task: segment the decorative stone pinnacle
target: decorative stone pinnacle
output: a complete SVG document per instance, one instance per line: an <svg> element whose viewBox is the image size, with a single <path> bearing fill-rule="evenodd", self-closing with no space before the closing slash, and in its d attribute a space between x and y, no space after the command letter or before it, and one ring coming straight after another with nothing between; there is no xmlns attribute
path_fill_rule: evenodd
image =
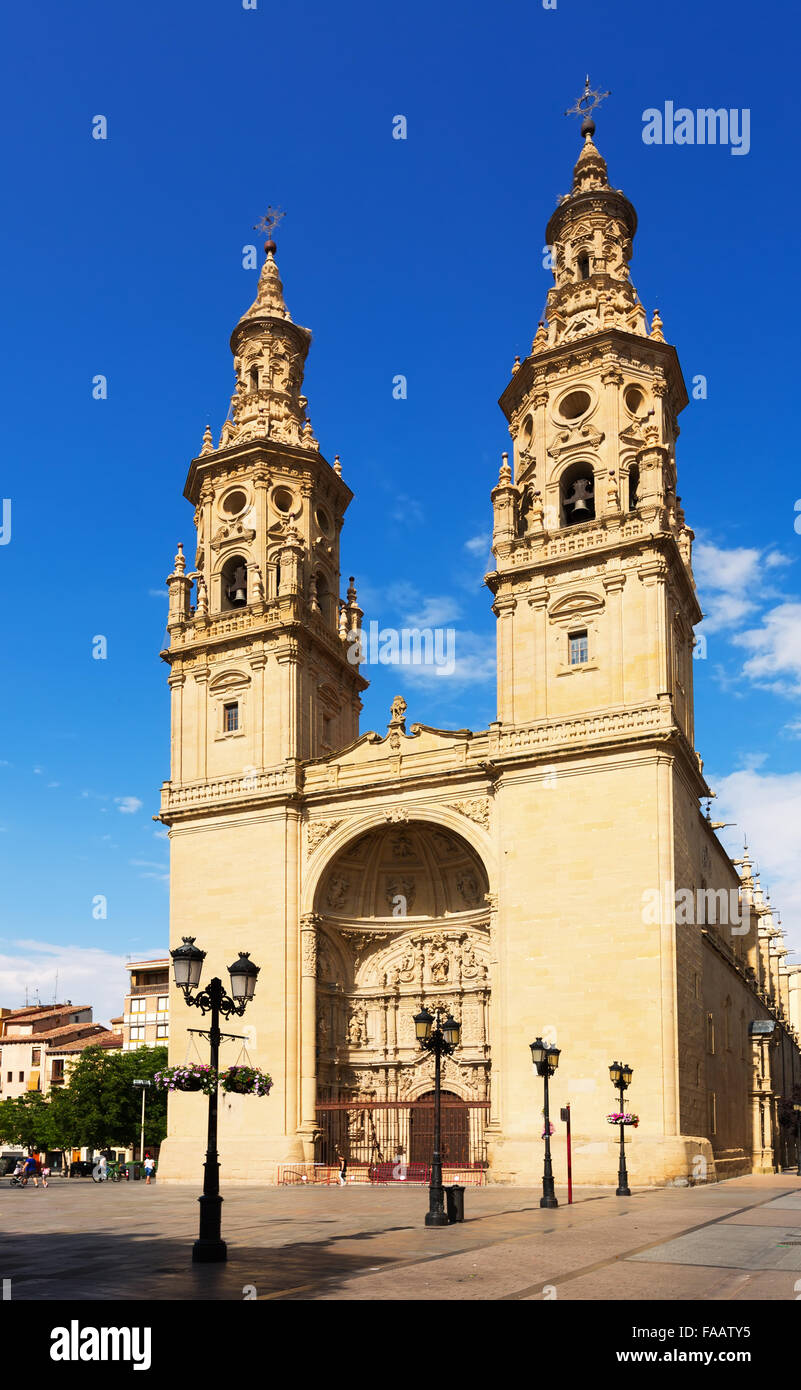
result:
<svg viewBox="0 0 801 1390"><path fill-rule="evenodd" d="M210 425L207 424L203 436L201 454L206 454L214 450L213 439Z"/></svg>
<svg viewBox="0 0 801 1390"><path fill-rule="evenodd" d="M508 460L508 452L502 453L502 463L499 472L499 485L506 485L511 484L512 475Z"/></svg>
<svg viewBox="0 0 801 1390"><path fill-rule="evenodd" d="M174 561L174 571L178 574L183 574L185 571L185 558L183 552L183 545L179 542L177 546L177 552Z"/></svg>
<svg viewBox="0 0 801 1390"><path fill-rule="evenodd" d="M665 341L663 330L663 322L659 313L658 309L655 309L652 320L651 330L649 336L653 340L663 342Z"/></svg>
<svg viewBox="0 0 801 1390"><path fill-rule="evenodd" d="M336 474L340 477L342 476L342 467L339 454L335 455L333 467Z"/></svg>

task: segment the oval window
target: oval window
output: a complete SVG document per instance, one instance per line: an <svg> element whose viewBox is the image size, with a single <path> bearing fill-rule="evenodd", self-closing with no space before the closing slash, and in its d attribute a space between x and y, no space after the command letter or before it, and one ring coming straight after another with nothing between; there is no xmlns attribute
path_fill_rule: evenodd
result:
<svg viewBox="0 0 801 1390"><path fill-rule="evenodd" d="M637 416L642 413L645 403L645 397L643 392L637 385L631 385L625 390L624 397L624 404L631 415Z"/></svg>
<svg viewBox="0 0 801 1390"><path fill-rule="evenodd" d="M277 488L273 494L273 503L276 508L283 513L288 513L292 508L294 499L292 493L286 488Z"/></svg>
<svg viewBox="0 0 801 1390"><path fill-rule="evenodd" d="M565 420L573 420L578 418L590 408L592 401L590 394L583 390L576 390L569 393L561 402L559 406L559 413Z"/></svg>
<svg viewBox="0 0 801 1390"><path fill-rule="evenodd" d="M532 417L528 414L522 425L519 436L520 448L525 451L530 447L533 434L533 422Z"/></svg>
<svg viewBox="0 0 801 1390"><path fill-rule="evenodd" d="M247 504L247 497L245 493L242 489L235 489L224 497L221 503L221 509L227 516L235 516L240 514L245 508Z"/></svg>

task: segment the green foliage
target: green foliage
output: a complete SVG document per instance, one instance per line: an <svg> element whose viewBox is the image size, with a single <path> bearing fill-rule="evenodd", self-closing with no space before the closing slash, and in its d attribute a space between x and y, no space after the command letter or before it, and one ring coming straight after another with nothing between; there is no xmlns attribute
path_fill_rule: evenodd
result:
<svg viewBox="0 0 801 1390"><path fill-rule="evenodd" d="M0 1103L0 1136L4 1142L18 1144L31 1149L43 1150L49 1146L51 1134L51 1122L50 1107L39 1092L28 1092L19 1097L8 1099Z"/></svg>
<svg viewBox="0 0 801 1390"><path fill-rule="evenodd" d="M71 1131L73 1144L100 1149L132 1145L138 1136L141 1111L141 1088L133 1088L133 1079L153 1080L154 1073L166 1064L167 1048L142 1047L133 1051L114 1053L99 1047L87 1047L69 1073L68 1085L62 1093L65 1097L62 1124ZM145 1141L157 1145L166 1136L166 1096L151 1086L147 1089Z"/></svg>
<svg viewBox="0 0 801 1390"><path fill-rule="evenodd" d="M65 1149L85 1146L98 1150L113 1147L128 1147L138 1142L141 1114L141 1088L133 1088L133 1079L153 1080L155 1073L167 1064L167 1048L142 1047L128 1052L112 1052L100 1047L88 1047L81 1053L68 1073L68 1084L52 1091L47 1101L37 1092L0 1102L0 1140L38 1149ZM151 1086L147 1088L145 1134L146 1144L159 1145L166 1135L166 1094Z"/></svg>

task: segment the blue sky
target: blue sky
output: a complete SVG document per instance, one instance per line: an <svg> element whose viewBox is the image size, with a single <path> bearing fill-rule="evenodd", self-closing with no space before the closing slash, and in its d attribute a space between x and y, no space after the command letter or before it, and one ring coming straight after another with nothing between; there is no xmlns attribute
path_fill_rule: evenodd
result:
<svg viewBox="0 0 801 1390"><path fill-rule="evenodd" d="M457 629L457 677L411 681L406 673L375 669L361 727L385 727L391 696L403 690L413 720L479 728L494 716L493 621L483 580L490 523L489 495L508 436L497 401L516 353L526 355L551 279L541 263L545 223L569 180L580 142L576 123L561 114L580 92L585 72L612 95L599 112L596 142L640 215L631 274L649 313L657 303L688 380L704 374L709 394L685 410L678 456L681 493L696 547L708 654L695 664L697 740L735 848L745 827L794 941L801 945L801 896L795 868L801 851L801 586L795 504L801 487L791 436L797 345L796 8L775 6L765 24L751 5L673 3L669 15L631 3L452 5L298 4L244 9L241 0L141 0L135 8L43 1L6 15L2 87L6 205L1 231L6 354L0 494L11 500L11 541L0 548L5 666L2 688L0 1004L15 1005L37 990L94 1003L101 1018L119 1007L122 956L163 951L167 938L167 842L152 818L168 768L167 671L158 658L165 628L164 582L178 541L191 542L191 512L181 490L207 421L218 435L233 384L228 335L255 292L256 271L242 269L242 249L269 203L286 209L278 256L292 317L314 330L306 380L312 423L328 458L339 452L354 496L343 537L343 574L355 573L366 616L396 626L420 616ZM750 110L750 152L738 158L726 147L644 144L643 111L665 105ZM92 400L92 377L108 377L108 400ZM108 139L92 140L92 118L106 115ZM407 116L408 139L392 139L394 115ZM393 400L392 378L407 376L408 399ZM108 659L92 659L92 638L106 636ZM107 896L108 919L92 919L95 895Z"/></svg>

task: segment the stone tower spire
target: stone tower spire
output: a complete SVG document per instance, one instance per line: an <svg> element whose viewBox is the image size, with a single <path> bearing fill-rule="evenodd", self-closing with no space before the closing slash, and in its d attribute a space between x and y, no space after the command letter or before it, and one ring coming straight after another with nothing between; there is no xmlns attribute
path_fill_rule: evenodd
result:
<svg viewBox="0 0 801 1390"><path fill-rule="evenodd" d="M516 364L500 400L514 445L514 468L505 467L493 492L495 572L487 577L498 619L498 719L515 723L585 715L635 704L655 723L673 716L687 738L693 739L692 662L693 625L701 619L691 572L691 540L676 490L677 420L688 399L675 349L665 341L658 315L651 330L628 270L638 218L627 196L610 185L606 162L593 140L596 126L579 102L583 141L574 169L571 192L561 198L546 227L554 280L529 357Z"/></svg>
<svg viewBox="0 0 801 1390"><path fill-rule="evenodd" d="M217 777L247 776L249 790L258 770L323 755L357 738L361 692L367 683L359 673L348 631L340 636L340 532L352 494L341 476L341 466L332 467L320 452L307 415L302 379L312 332L294 322L285 301L272 238L267 240L255 300L235 325L231 338L237 387L217 446L207 428L200 453L191 463L184 494L193 505L197 539L192 574L184 573L181 550L170 579L169 648L161 654L170 664L173 691L173 787ZM196 581L194 608L188 591Z"/></svg>
<svg viewBox="0 0 801 1390"><path fill-rule="evenodd" d="M248 440L260 438L302 448L318 449L306 412L307 400L302 393L304 366L312 336L310 330L294 323L285 302L282 283L275 257L276 243L270 238L265 243L266 258L261 269L256 299L236 325L231 337L236 382L229 417L224 424L220 444L223 448Z"/></svg>
<svg viewBox="0 0 801 1390"><path fill-rule="evenodd" d="M630 278L628 269L637 222L636 211L622 192L610 186L606 163L593 141L595 123L586 116L581 129L585 140L573 172L572 191L561 199L546 228L546 240L551 250L555 284L546 297L547 334L537 336L533 351L543 351L564 341L577 341L605 327L616 327L645 337L648 332L645 312Z"/></svg>

